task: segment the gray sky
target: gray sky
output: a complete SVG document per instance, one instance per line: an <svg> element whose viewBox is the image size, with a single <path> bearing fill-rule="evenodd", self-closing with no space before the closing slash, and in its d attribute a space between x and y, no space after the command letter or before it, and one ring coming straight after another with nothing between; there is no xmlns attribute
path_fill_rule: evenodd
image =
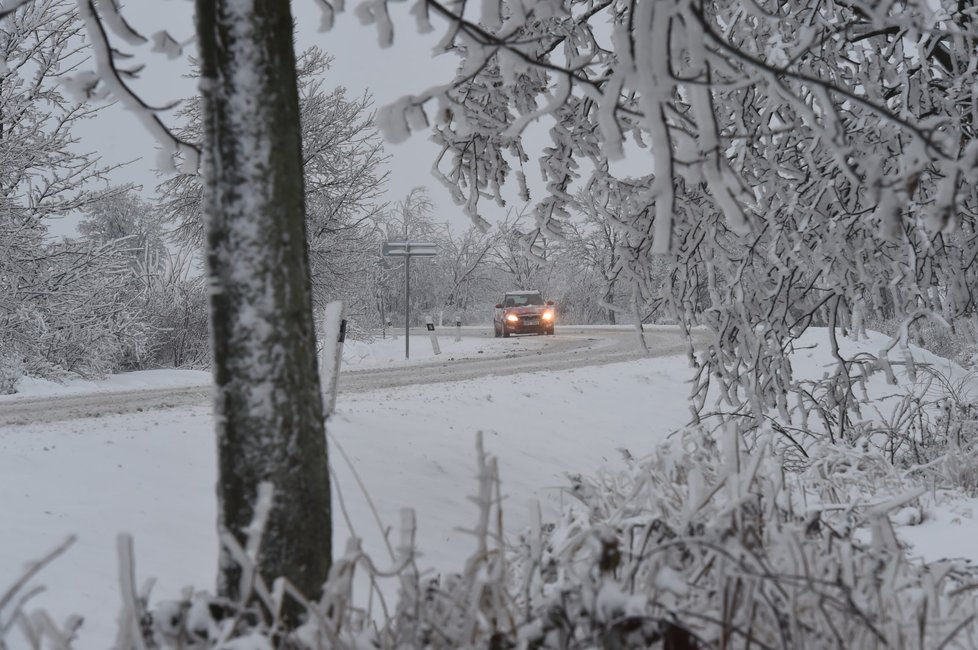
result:
<svg viewBox="0 0 978 650"><path fill-rule="evenodd" d="M316 44L335 58L335 66L328 74L327 83L332 86L345 86L353 97L368 90L378 107L407 94L416 93L436 83L445 83L455 69L456 60L450 56L432 57L432 49L440 33L436 31L424 37L416 34L408 3L394 5L395 39L393 47L386 49L379 48L374 26L362 26L351 10L339 15L332 31L324 33L318 31L321 13L315 0L294 0L293 10L297 23L297 51ZM145 195L151 195L157 182L155 171L155 142L134 117L121 107L111 106L79 130L82 148L97 151L106 164L131 163L113 172L110 180L116 184L131 182L143 185ZM439 149L422 134L415 134L405 143L385 146L391 157L387 201L401 200L414 186L426 185L436 206L436 218L464 228L469 222L429 170ZM136 54L136 60L147 66L134 86L145 101L159 106L195 93L195 81L186 77L189 67L186 58L171 62L162 54L135 52L116 39L113 43L123 51ZM133 0L125 5L124 14L131 24L146 37L164 28L181 42L193 37L193 4L187 0ZM504 216L504 211L482 200L486 218L494 221ZM171 125L174 119L164 113L163 120ZM192 46L185 49L185 55L195 52Z"/></svg>

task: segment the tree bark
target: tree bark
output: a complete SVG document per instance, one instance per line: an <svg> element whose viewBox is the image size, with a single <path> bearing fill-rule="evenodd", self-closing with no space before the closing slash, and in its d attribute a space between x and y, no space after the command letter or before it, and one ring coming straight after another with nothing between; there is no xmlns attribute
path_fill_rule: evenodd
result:
<svg viewBox="0 0 978 650"><path fill-rule="evenodd" d="M253 515L258 484L272 482L275 492L257 563L258 573L268 582L284 576L309 598L319 598L331 562L331 520L329 483L321 391L317 367L304 213L302 160L292 21L289 2L281 0L196 0L197 28L201 59L201 90L204 112L204 209L208 222L208 246L217 415L219 528L244 544ZM242 583L242 570L222 545L218 593L235 600L247 597L250 586ZM287 624L296 625L302 610L292 602L285 611Z"/></svg>

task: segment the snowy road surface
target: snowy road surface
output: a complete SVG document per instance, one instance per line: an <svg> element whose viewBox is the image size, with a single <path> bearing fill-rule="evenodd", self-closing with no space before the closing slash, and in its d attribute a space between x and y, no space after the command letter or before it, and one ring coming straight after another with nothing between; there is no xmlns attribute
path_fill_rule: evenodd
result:
<svg viewBox="0 0 978 650"><path fill-rule="evenodd" d="M639 355L635 331L630 328L577 328L570 326L557 329L557 336L532 336L493 341L490 329L469 328L462 333L465 338L484 339L493 346L485 352L477 352L477 356L453 356L450 346L443 345L445 352L438 357L398 366L364 369L346 369L341 371L339 389L340 393L358 393L409 385L459 381L494 376L504 376L527 372L567 370L580 367L600 365L636 359ZM0 426L14 426L206 404L210 393L208 386L193 386L116 391L109 393L30 397L17 397L0 402ZM644 335L652 357L673 356L685 353L686 343L678 328L661 326L648 329ZM412 349L431 346L422 329L412 333ZM449 327L439 338L444 342L455 339Z"/></svg>

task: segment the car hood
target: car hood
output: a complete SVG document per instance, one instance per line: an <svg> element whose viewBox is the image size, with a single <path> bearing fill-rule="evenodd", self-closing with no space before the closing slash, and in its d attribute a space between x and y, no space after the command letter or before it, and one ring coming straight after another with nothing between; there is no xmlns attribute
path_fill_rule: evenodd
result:
<svg viewBox="0 0 978 650"><path fill-rule="evenodd" d="M520 315L538 314L543 312L548 308L544 306L524 306L520 307L509 307L505 308L505 313L514 313Z"/></svg>

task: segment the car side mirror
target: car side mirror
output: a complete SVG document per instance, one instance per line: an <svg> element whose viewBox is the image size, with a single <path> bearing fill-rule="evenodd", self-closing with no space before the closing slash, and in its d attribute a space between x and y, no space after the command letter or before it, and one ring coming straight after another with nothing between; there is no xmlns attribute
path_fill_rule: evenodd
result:
<svg viewBox="0 0 978 650"><path fill-rule="evenodd" d="M553 300L549 300L544 303L548 306L552 306L555 304Z"/></svg>
<svg viewBox="0 0 978 650"><path fill-rule="evenodd" d="M501 304L496 304L495 307L497 309L502 309L503 307L503 305Z"/></svg>

